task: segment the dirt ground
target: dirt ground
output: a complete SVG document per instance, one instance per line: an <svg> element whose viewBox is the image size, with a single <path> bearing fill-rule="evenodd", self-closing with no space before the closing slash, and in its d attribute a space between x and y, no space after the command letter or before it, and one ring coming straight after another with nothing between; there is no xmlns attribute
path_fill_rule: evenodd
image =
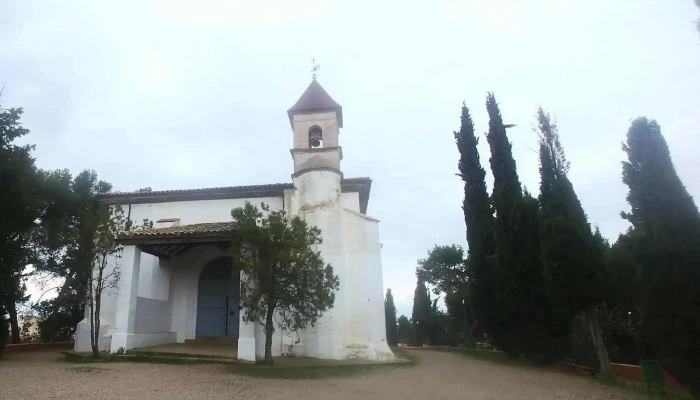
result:
<svg viewBox="0 0 700 400"><path fill-rule="evenodd" d="M295 400L314 399L381 399L385 400L398 399L464 399L639 399L636 395L619 389L599 384L586 377L524 367L508 366L451 353L420 350L409 352L418 360L415 366L373 369L370 373L352 376L304 380L262 379L232 374L229 365L176 365L133 363L74 364L60 361L58 353L28 353L13 355L0 363L0 399L144 399L148 400L163 399L291 399Z"/></svg>

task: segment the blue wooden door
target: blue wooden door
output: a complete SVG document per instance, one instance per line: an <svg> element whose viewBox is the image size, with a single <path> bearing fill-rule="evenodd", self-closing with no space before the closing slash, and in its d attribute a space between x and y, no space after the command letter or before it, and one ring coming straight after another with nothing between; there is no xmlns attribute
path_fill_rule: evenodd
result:
<svg viewBox="0 0 700 400"><path fill-rule="evenodd" d="M196 336L221 336L238 337L239 319L239 290L240 278L238 270L232 268L231 260L222 258L210 262L203 270L199 280Z"/></svg>

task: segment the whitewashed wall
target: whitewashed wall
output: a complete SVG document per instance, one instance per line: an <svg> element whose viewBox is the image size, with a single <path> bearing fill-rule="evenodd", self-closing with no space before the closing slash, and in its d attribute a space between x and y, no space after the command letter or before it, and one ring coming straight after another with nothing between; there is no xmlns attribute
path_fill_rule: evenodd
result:
<svg viewBox="0 0 700 400"><path fill-rule="evenodd" d="M359 193L340 193L340 175L329 171L312 171L294 179L296 189L285 191L285 209L292 215L298 214L322 230L324 241L320 248L325 261L332 264L340 280L335 307L323 315L316 325L297 333L277 328L273 337L273 356L290 353L315 357L342 359L347 358L392 359L393 355L386 344L384 317L382 276L377 221L360 213ZM133 337L128 342L135 347L194 339L196 332L198 289L199 277L204 266L210 261L223 255L223 251L213 246L202 246L189 251L177 259L165 260L143 253L141 257ZM146 218L152 221L167 218L179 218L180 225L199 223L230 221L230 209L244 205L246 199L217 200L142 204L132 205L131 218L138 223ZM250 358L264 353L264 334L261 325L241 323L241 335L255 340L239 340L239 355ZM110 336L114 331L117 293L113 290L103 298L101 349L109 349ZM83 320L78 328L75 349L82 351L89 351L89 320ZM247 199L258 206L262 200L276 210L283 208L283 197ZM126 259L119 259L122 268L130 268ZM302 341L292 347L298 334Z"/></svg>
<svg viewBox="0 0 700 400"><path fill-rule="evenodd" d="M187 338L194 338L199 273L206 263L221 254L213 254L210 249L200 249L168 263L146 253L141 253L135 327L137 336L131 341L137 345L151 345L171 341L183 341ZM179 218L180 225L215 222L224 222L232 220L230 213L233 208L243 206L247 200L256 205L265 202L274 210L282 209L282 197L186 201L158 203L136 204L131 206L131 219L139 225L144 218L153 221L168 218ZM107 351L110 347L110 338L115 329L115 324L117 301L117 290L109 289L102 299L100 348ZM90 351L90 329L88 309L86 309L85 319L79 323L76 332L75 351ZM131 268L130 258L110 259L110 267ZM128 207L123 207L126 214Z"/></svg>

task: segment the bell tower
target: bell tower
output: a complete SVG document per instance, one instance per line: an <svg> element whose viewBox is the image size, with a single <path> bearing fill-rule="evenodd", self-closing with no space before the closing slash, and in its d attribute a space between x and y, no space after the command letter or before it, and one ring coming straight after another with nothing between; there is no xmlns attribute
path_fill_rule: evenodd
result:
<svg viewBox="0 0 700 400"><path fill-rule="evenodd" d="M297 102L287 111L293 132L293 146L291 152L294 163L294 177L310 171L319 170L334 171L342 176L340 169L340 162L342 158L342 150L338 142L339 130L343 127L342 107L336 102L331 97L314 78Z"/></svg>
<svg viewBox="0 0 700 400"><path fill-rule="evenodd" d="M342 107L323 89L315 77L296 103L288 111L293 133L293 145L291 152L294 164L293 187L285 191L284 206L290 215L298 215L310 225L320 229L324 241L316 247L325 262L331 264L340 282L332 309L326 311L313 326L308 326L298 332L305 356L329 359L341 359L364 358L374 360L390 360L394 357L386 342L381 258L377 220L355 210L353 206L352 194L342 192L343 174L340 168L342 153L338 138L340 129L343 125Z"/></svg>

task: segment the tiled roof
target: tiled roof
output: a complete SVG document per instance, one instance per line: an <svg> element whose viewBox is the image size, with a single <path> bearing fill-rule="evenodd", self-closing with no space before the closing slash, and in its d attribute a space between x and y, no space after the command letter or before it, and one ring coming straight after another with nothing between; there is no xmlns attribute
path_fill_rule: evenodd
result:
<svg viewBox="0 0 700 400"><path fill-rule="evenodd" d="M293 188L293 184L289 183L277 183L275 184L253 185L218 187L209 188L187 189L164 190L145 192L115 192L101 193L100 197L105 199L129 196L142 197L188 194L207 194L229 192L251 192L269 190L277 190L281 191Z"/></svg>
<svg viewBox="0 0 700 400"><path fill-rule="evenodd" d="M150 238L148 239L159 238L193 237L204 236L222 236L233 231L235 226L233 222L216 222L214 223L203 223L175 226L171 227L136 230L123 232L119 235L119 239Z"/></svg>
<svg viewBox="0 0 700 400"><path fill-rule="evenodd" d="M307 113L322 111L334 111L337 113L340 127L342 127L342 107L336 102L330 96L315 79L314 79L295 104L287 111L291 121L293 115Z"/></svg>
<svg viewBox="0 0 700 400"><path fill-rule="evenodd" d="M144 192L117 192L101 193L99 196L102 202L110 204L139 204L168 202L223 199L246 198L282 197L284 190L295 188L292 183L277 183L271 184L191 189L167 190ZM360 192L360 206L362 213L366 212L371 186L371 179L367 177L360 177L356 178L343 178L341 182L342 192Z"/></svg>

